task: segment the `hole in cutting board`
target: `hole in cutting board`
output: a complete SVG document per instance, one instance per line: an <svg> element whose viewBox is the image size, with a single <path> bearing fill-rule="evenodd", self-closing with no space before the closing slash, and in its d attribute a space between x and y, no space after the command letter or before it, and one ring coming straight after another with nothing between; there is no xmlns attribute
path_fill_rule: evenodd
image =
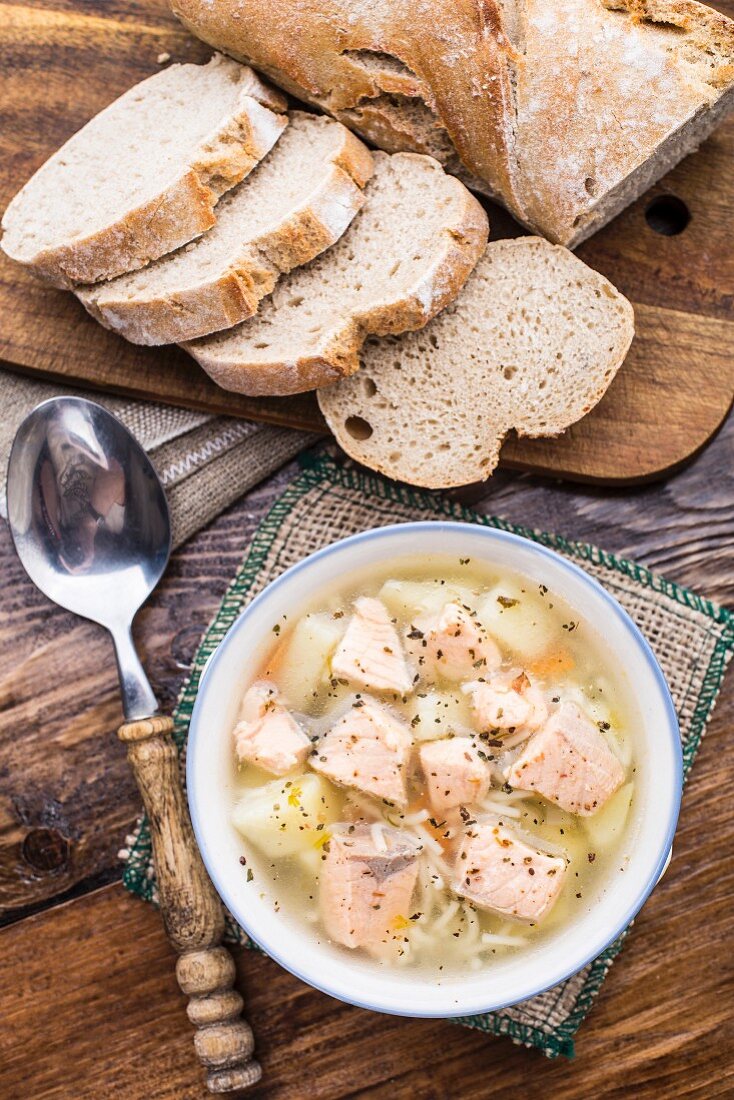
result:
<svg viewBox="0 0 734 1100"><path fill-rule="evenodd" d="M684 201L673 195L661 195L652 200L645 209L645 218L650 228L661 235L674 236L683 232L689 224L691 217L689 209Z"/></svg>

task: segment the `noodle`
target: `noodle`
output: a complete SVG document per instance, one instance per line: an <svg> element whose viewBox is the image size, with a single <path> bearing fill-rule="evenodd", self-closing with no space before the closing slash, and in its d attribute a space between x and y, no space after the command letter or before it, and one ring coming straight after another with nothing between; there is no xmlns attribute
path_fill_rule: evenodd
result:
<svg viewBox="0 0 734 1100"><path fill-rule="evenodd" d="M482 810L496 814L499 816L511 819L521 819L523 815L521 811L511 805L507 804L488 798L483 801L479 804Z"/></svg>
<svg viewBox="0 0 734 1100"><path fill-rule="evenodd" d="M503 746L506 751L513 748L525 741L530 737L530 732L521 730L513 734L504 738L503 739Z"/></svg>
<svg viewBox="0 0 734 1100"><path fill-rule="evenodd" d="M419 922L413 922L410 932L410 940L415 942L416 945L425 945L432 942L431 936L421 927Z"/></svg>
<svg viewBox="0 0 734 1100"><path fill-rule="evenodd" d="M392 822L404 827L409 827L420 824L424 821L428 820L430 816L428 810L424 809L411 814L398 814L398 822Z"/></svg>
<svg viewBox="0 0 734 1100"><path fill-rule="evenodd" d="M378 822L376 822L371 825L371 836L376 849L380 852L385 852L387 849L387 844L382 829L382 825Z"/></svg>
<svg viewBox="0 0 734 1100"><path fill-rule="evenodd" d="M439 856L443 856L443 848L425 829L418 825L411 830L421 842L425 849L435 855Z"/></svg>
<svg viewBox="0 0 734 1100"><path fill-rule="evenodd" d="M531 791L526 791L518 789L511 789L506 791L503 789L492 792L493 796L504 802L512 804L532 799L537 796Z"/></svg>
<svg viewBox="0 0 734 1100"><path fill-rule="evenodd" d="M527 938L520 936L505 935L485 932L481 936L482 945L505 946L509 947L522 946L528 942Z"/></svg>
<svg viewBox="0 0 734 1100"><path fill-rule="evenodd" d="M451 921L458 912L460 907L459 901L455 899L448 903L441 915L433 923L431 930L433 932L441 931L446 928Z"/></svg>

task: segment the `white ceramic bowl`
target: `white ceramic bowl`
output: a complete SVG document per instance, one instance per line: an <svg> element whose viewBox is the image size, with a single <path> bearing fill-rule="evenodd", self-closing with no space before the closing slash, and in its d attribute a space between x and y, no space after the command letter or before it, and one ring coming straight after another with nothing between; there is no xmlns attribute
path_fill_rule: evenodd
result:
<svg viewBox="0 0 734 1100"><path fill-rule="evenodd" d="M307 983L335 997L373 1010L410 1016L457 1016L495 1010L531 997L572 975L600 954L634 918L665 869L677 820L682 786L682 754L677 719L663 675L646 641L623 609L594 579L555 553L528 540L481 526L456 523L431 522L405 524L370 531L328 546L287 571L251 602L213 655L202 678L190 727L187 767L188 794L194 828L207 869L221 897L241 926L271 957ZM352 574L399 557L429 553L467 556L516 571L547 585L601 632L609 659L628 679L643 724L635 733L637 763L636 792L624 850L629 863L600 887L588 911L520 955L513 953L480 971L440 981L371 965L328 943L315 944L283 910L275 913L267 875L257 873L261 860L229 823L234 797L231 733L242 693L273 641L272 626L285 613L291 621L341 574ZM249 884L238 859L245 849L255 879Z"/></svg>

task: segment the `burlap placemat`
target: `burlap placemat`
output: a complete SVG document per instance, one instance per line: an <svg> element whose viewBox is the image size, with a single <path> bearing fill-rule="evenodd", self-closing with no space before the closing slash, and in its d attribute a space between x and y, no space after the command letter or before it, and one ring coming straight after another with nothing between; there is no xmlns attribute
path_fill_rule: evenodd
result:
<svg viewBox="0 0 734 1100"><path fill-rule="evenodd" d="M16 430L26 415L40 402L59 395L76 395L96 401L119 418L148 452L165 488L171 515L173 546L178 546L261 480L277 469L317 438L302 432L223 417L217 417L164 405L92 393L34 380L5 370L0 370L0 391L2 395L2 414L0 418L0 515L7 517L5 487L8 456Z"/></svg>
<svg viewBox="0 0 734 1100"><path fill-rule="evenodd" d="M175 711L176 735L183 761L189 721L204 664L247 603L274 578L307 555L337 539L377 526L420 519L452 519L511 531L550 547L579 562L621 602L650 641L670 686L679 717L687 776L709 718L728 662L734 649L734 616L705 599L649 571L634 562L617 558L593 546L512 526L499 519L479 516L456 503L404 488L323 457L314 461L289 487L259 526L248 552L198 650ZM460 1023L489 1033L507 1035L516 1042L537 1047L550 1057L573 1054L573 1037L592 1004L613 961L621 949L626 931L610 948L580 972L548 992L502 1012L460 1019ZM148 828L143 819L121 855L127 860L123 879L128 889L148 900L156 901ZM228 932L231 939L247 945L247 937L230 918Z"/></svg>

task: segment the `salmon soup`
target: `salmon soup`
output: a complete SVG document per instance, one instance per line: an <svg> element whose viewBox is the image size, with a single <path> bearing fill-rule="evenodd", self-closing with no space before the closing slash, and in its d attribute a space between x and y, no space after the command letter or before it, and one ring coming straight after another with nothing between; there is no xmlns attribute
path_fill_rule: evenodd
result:
<svg viewBox="0 0 734 1100"><path fill-rule="evenodd" d="M622 675L606 664L602 636L544 585L467 558L427 556L344 578L299 616L273 623L272 648L254 680L246 686L232 738L235 798L231 821L261 858L241 860L249 881L263 875L275 908L301 924L307 935L388 966L453 973L490 967L497 956L517 952L589 910L603 883L626 866L623 838L634 791L634 729L639 720Z"/></svg>

